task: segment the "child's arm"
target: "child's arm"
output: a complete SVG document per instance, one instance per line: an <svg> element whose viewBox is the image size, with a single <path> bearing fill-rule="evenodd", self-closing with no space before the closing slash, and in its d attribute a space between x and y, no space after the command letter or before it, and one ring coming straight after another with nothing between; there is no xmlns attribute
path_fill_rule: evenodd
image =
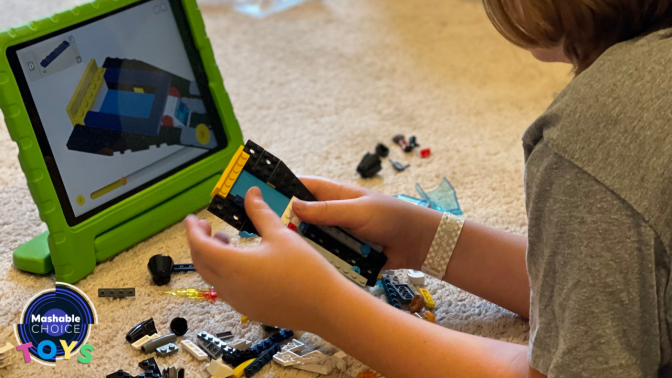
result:
<svg viewBox="0 0 672 378"><path fill-rule="evenodd" d="M347 228L358 236L383 245L389 260L387 269L409 268L419 270L426 257L441 219L441 213L361 188L344 185L320 178L302 177L302 181L321 202L294 202L294 212L304 221L315 224L335 225ZM450 283L527 318L529 314L530 290L525 258L527 243L526 237L489 228L467 220L456 245L444 279Z"/></svg>
<svg viewBox="0 0 672 378"><path fill-rule="evenodd" d="M296 233L288 229L262 199L259 188L251 188L245 199L246 212L263 238L259 246L243 249L237 248L210 236L211 230L210 224L193 216L187 217L187 229L194 265L206 281L214 286L221 298L237 310L263 323L316 333L390 378L399 377L543 377L529 367L526 360L527 347L455 332L413 317L386 304L357 287L334 269Z"/></svg>

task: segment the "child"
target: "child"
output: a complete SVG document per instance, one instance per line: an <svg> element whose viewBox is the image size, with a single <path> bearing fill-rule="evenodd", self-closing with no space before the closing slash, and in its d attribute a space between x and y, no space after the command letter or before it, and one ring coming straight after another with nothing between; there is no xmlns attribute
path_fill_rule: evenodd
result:
<svg viewBox="0 0 672 378"><path fill-rule="evenodd" d="M242 313L262 322L311 332L321 336L388 377L672 377L671 361L672 281L670 275L672 238L672 30L672 3L667 0L484 0L486 10L497 29L510 41L531 51L540 60L573 63L577 76L523 136L526 165L525 188L529 224L527 236L512 235L366 190L315 178L302 179L321 202L294 202L294 211L304 222L343 226L359 236L383 245L389 260L387 267L420 269L530 319L530 344L524 346L468 335L423 322L378 300L349 282L298 235L286 228L264 202L257 187L248 192L244 206L262 237L260 246L243 251L227 244L223 236L212 237L209 223L191 216L186 221L194 264L206 281L215 286L220 296Z"/></svg>

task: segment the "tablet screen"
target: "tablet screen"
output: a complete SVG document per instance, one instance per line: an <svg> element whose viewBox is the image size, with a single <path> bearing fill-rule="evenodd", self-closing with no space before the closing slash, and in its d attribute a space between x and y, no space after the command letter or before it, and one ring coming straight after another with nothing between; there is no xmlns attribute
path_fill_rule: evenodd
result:
<svg viewBox="0 0 672 378"><path fill-rule="evenodd" d="M74 225L209 155L226 147L226 139L222 123L211 96L201 59L195 48L180 2L176 0L153 0L140 2L114 12L12 48L7 53L19 85L43 154L69 224Z"/></svg>

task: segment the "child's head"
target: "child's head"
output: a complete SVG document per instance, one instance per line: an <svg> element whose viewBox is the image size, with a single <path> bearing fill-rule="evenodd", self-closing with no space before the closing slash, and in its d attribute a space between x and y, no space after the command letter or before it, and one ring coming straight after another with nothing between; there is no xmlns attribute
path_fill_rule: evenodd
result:
<svg viewBox="0 0 672 378"><path fill-rule="evenodd" d="M607 49L617 43L672 26L672 1L668 0L483 0L487 14L499 32L512 43L531 51L537 59L544 61L573 63L577 74L586 69Z"/></svg>

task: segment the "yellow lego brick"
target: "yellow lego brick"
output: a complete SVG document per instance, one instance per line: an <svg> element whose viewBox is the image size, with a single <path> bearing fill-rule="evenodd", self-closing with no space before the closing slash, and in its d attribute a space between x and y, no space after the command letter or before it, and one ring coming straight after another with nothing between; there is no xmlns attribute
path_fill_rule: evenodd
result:
<svg viewBox="0 0 672 378"><path fill-rule="evenodd" d="M134 88L134 92L137 93L145 93L143 88L135 87Z"/></svg>
<svg viewBox="0 0 672 378"><path fill-rule="evenodd" d="M249 322L249 318L246 316L242 316L241 319L241 323L243 323L244 324Z"/></svg>
<svg viewBox="0 0 672 378"><path fill-rule="evenodd" d="M254 359L250 359L237 366L234 370L234 372L232 376L234 378L240 378L244 376L244 369L253 362L256 360Z"/></svg>
<svg viewBox="0 0 672 378"><path fill-rule="evenodd" d="M244 146L240 146L228 165L220 179L211 193L211 197L218 195L221 197L226 198L231 188L240 174L249 158L249 155L243 151Z"/></svg>
<svg viewBox="0 0 672 378"><path fill-rule="evenodd" d="M104 78L105 68L98 67L95 59L91 59L72 97L66 109L73 126L79 125L84 125L84 119L88 111L93 107L102 87Z"/></svg>
<svg viewBox="0 0 672 378"><path fill-rule="evenodd" d="M425 306L428 308L433 308L435 307L435 303L429 291L423 288L420 288L419 291L425 301Z"/></svg>

